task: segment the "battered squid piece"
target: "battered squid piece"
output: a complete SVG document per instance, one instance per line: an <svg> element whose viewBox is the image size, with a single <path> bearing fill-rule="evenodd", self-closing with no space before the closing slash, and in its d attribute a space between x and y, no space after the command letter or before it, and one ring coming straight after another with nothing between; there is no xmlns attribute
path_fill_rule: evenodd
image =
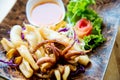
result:
<svg viewBox="0 0 120 80"><path fill-rule="evenodd" d="M14 26L13 26L10 32L10 39L12 43L13 43L15 47L19 47L21 44L26 45L28 44L22 40L21 35L22 31L22 27L20 25L16 25Z"/></svg>
<svg viewBox="0 0 120 80"><path fill-rule="evenodd" d="M43 38L42 38L40 33L39 33L38 29L31 25L25 24L24 23L25 27L25 30L23 32L25 38L28 42L29 44L29 48L31 52L35 46L40 42L43 41Z"/></svg>
<svg viewBox="0 0 120 80"><path fill-rule="evenodd" d="M44 48L42 47L38 49L34 54L38 59L42 57L45 57L46 54Z"/></svg>
<svg viewBox="0 0 120 80"><path fill-rule="evenodd" d="M65 67L64 72L62 76L63 80L67 80L68 77L70 73L70 67L67 65L65 65Z"/></svg>
<svg viewBox="0 0 120 80"><path fill-rule="evenodd" d="M34 70L38 70L39 68L39 67L36 63L31 54L29 51L29 50L26 46L22 45L21 46L17 48L17 49L21 56L27 60Z"/></svg>
<svg viewBox="0 0 120 80"><path fill-rule="evenodd" d="M45 57L38 59L37 64L38 65L39 65L43 63L49 62L53 64L55 63L55 58Z"/></svg>
<svg viewBox="0 0 120 80"><path fill-rule="evenodd" d="M61 75L59 70L55 70L54 72L56 79L57 80L61 80Z"/></svg>
<svg viewBox="0 0 120 80"><path fill-rule="evenodd" d="M65 46L68 46L70 43L70 39L66 37L66 36L59 33L55 31L45 27L43 27L39 29L40 32L42 36L45 40L51 40L55 39L61 41L63 43L64 43Z"/></svg>
<svg viewBox="0 0 120 80"><path fill-rule="evenodd" d="M33 74L33 70L29 64L25 59L23 59L21 65L20 63L19 68L23 74L26 78L30 78Z"/></svg>
<svg viewBox="0 0 120 80"><path fill-rule="evenodd" d="M14 57L19 55L16 49L12 48L14 49L10 49L6 54L6 56L8 59L9 60Z"/></svg>
<svg viewBox="0 0 120 80"><path fill-rule="evenodd" d="M41 72L46 73L48 70L49 68L50 70L53 64L48 62L49 63L43 63L40 67Z"/></svg>
<svg viewBox="0 0 120 80"><path fill-rule="evenodd" d="M0 41L3 47L6 51L8 51L13 48L14 48L14 47L13 43L5 38L1 38L3 39Z"/></svg>
<svg viewBox="0 0 120 80"><path fill-rule="evenodd" d="M78 62L81 64L85 66L87 66L90 61L89 57L87 56L89 55L82 55L78 56Z"/></svg>

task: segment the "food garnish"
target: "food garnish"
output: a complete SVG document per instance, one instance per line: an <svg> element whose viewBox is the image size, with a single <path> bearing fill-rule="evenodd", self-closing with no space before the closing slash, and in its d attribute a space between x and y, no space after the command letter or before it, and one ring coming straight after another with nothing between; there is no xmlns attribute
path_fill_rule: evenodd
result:
<svg viewBox="0 0 120 80"><path fill-rule="evenodd" d="M74 28L75 32L77 33L78 37L83 38L85 36L89 36L87 35L91 34L92 29L92 25L91 22L83 18L77 22Z"/></svg>
<svg viewBox="0 0 120 80"><path fill-rule="evenodd" d="M95 48L105 41L105 39L102 34L102 19L94 10L90 8L90 5L95 4L95 0L70 0L69 4L67 6L67 11L68 9L66 16L66 18L67 22L73 26L81 19L85 19L90 21L92 28L91 34L88 35L84 37L82 37L84 40L85 44L84 48L87 50ZM79 31L79 30L80 29L76 30Z"/></svg>

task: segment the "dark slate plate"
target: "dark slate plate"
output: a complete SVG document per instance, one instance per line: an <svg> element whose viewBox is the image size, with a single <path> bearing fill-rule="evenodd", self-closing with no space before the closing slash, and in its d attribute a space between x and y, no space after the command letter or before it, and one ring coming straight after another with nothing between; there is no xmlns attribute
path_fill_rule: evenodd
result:
<svg viewBox="0 0 120 80"><path fill-rule="evenodd" d="M105 43L98 47L90 53L93 53L91 54L90 54L91 64L86 68L86 72L75 77L72 79L81 80L103 80L104 75L108 64L111 53L113 47L117 32L118 28L118 27L120 24L120 0L97 0L97 4L94 6L93 7L99 14L104 20L104 24L103 33L107 40ZM25 7L27 0L18 0L13 9L12 9L8 15L0 25L0 40L3 36L4 37L8 38L9 37L8 33L7 33L13 25L18 24L22 25L23 21L26 22L27 22L25 14ZM16 80L26 80L22 75L17 69L13 69L1 63L0 64L0 76L3 77L7 78L5 79ZM5 56L3 48L2 47L0 43L0 59L6 59ZM30 80L36 80L35 77ZM65 0L67 1L69 0ZM0 79L1 80L1 78Z"/></svg>

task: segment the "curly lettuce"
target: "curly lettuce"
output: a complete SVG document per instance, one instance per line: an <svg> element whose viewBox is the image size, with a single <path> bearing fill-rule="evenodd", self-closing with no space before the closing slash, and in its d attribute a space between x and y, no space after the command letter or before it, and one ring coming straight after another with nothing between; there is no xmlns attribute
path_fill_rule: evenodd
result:
<svg viewBox="0 0 120 80"><path fill-rule="evenodd" d="M69 22L75 24L83 15L87 9L89 5L94 4L95 4L95 1L93 0L70 0L69 4L67 6L67 15L66 15ZM69 19L70 19L70 20L69 21Z"/></svg>
<svg viewBox="0 0 120 80"><path fill-rule="evenodd" d="M98 46L104 42L105 40L105 39L102 34L98 35L90 34L92 35L86 36L84 38L85 44L84 48L87 50L92 49Z"/></svg>
<svg viewBox="0 0 120 80"><path fill-rule="evenodd" d="M67 22L71 24L72 22L73 27L79 19L84 18L85 18L91 21L93 27L92 31L90 35L86 36L83 38L85 42L85 46L84 47L86 50L91 49L92 49L98 46L105 41L105 38L103 37L101 28L103 20L99 16L94 10L89 7L90 5L95 4L95 0L70 0L69 4L67 5L67 9L66 20L69 21Z"/></svg>

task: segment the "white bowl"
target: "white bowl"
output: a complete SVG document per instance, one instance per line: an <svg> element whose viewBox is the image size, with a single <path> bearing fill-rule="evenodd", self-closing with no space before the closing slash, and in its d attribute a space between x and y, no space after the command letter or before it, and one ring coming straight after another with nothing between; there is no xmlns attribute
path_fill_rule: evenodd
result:
<svg viewBox="0 0 120 80"><path fill-rule="evenodd" d="M39 3L51 2L55 2L56 3L60 6L63 14L60 20L57 22L51 25L49 25L45 24L48 26L52 26L58 23L64 19L65 15L65 8L63 3L62 0L28 0L27 4L26 5L26 14L27 18L30 23L30 24L40 27L40 26L44 26L46 25L42 25L38 24L40 25L34 23L31 19L31 15L30 17L32 9Z"/></svg>

